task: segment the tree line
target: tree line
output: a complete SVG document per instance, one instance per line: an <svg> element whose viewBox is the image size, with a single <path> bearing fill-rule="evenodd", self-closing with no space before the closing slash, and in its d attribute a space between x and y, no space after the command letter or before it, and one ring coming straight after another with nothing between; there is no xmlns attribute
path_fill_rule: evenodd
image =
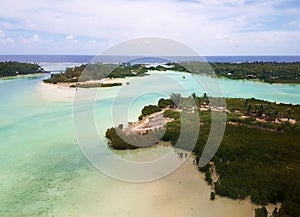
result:
<svg viewBox="0 0 300 217"><path fill-rule="evenodd" d="M232 79L255 79L270 83L300 83L300 62L245 62L239 63L217 62L182 62L180 63L167 63L167 68L163 66L159 65L155 67L154 66L149 68L144 64L119 64L121 65L113 64L104 64L100 63L90 64L84 64L81 66L77 66L73 68L67 68L65 73L55 74L49 79L45 80L45 82L55 83L56 82L77 82L78 80L85 81L94 79L98 80L106 77L117 78L121 78L131 76L143 75L148 71L154 70L163 71L172 70L170 71L188 72L198 74L206 74L214 76L225 77ZM84 73L81 75L84 70Z"/></svg>
<svg viewBox="0 0 300 217"><path fill-rule="evenodd" d="M6 77L10 76L25 75L30 74L41 73L45 71L37 64L33 63L24 63L12 61L8 61L4 62L0 62L0 77Z"/></svg>
<svg viewBox="0 0 300 217"><path fill-rule="evenodd" d="M292 62L288 63L282 62L283 63L277 62L245 62L241 63L210 63L211 67L218 76L222 76L233 79L258 79L265 82L272 83L300 83L300 62Z"/></svg>
<svg viewBox="0 0 300 217"><path fill-rule="evenodd" d="M219 77L226 77L232 79L256 79L264 82L273 83L300 83L300 62L244 62L240 63L220 62L182 62L181 65L184 69L182 71L194 73L198 74L202 74L215 75ZM170 70L175 70L178 68L176 67Z"/></svg>
<svg viewBox="0 0 300 217"><path fill-rule="evenodd" d="M143 75L148 70L141 65L142 64L128 65L106 64L98 63L93 64L83 64L80 66L76 66L72 68L67 68L65 72L61 72L60 74L52 74L50 78L43 81L48 83L71 82L82 82L90 80L100 80L104 78L122 78L126 77Z"/></svg>

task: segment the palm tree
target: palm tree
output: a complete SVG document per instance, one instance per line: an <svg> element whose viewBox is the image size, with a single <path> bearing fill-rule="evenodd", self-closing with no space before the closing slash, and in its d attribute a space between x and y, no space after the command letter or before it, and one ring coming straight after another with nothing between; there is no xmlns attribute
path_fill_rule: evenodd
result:
<svg viewBox="0 0 300 217"><path fill-rule="evenodd" d="M263 104L260 104L260 105L257 112L257 116L261 117L262 116L264 111L264 107Z"/></svg>
<svg viewBox="0 0 300 217"><path fill-rule="evenodd" d="M202 99L203 97L203 102L208 105L209 105L209 101L206 91L205 93L204 91L203 95Z"/></svg>
<svg viewBox="0 0 300 217"><path fill-rule="evenodd" d="M197 97L196 93L193 92L191 95L195 100Z"/></svg>
<svg viewBox="0 0 300 217"><path fill-rule="evenodd" d="M278 111L276 109L274 112L274 124L278 116Z"/></svg>
<svg viewBox="0 0 300 217"><path fill-rule="evenodd" d="M292 112L290 108L289 109L288 107L287 112L288 121L290 121L291 115Z"/></svg>

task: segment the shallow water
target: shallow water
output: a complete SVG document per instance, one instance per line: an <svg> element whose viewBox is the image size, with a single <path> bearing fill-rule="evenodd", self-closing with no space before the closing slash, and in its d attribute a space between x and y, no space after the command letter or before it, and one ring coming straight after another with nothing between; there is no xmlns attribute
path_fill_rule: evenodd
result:
<svg viewBox="0 0 300 217"><path fill-rule="evenodd" d="M0 181L0 216L67 216L68 212L75 213L76 201L87 199L93 194L100 194L105 189L109 188L113 183L114 187L118 186L117 181L107 177L97 171L88 161L82 153L76 139L73 126L72 111L72 102L59 102L48 99L41 98L36 88L44 77L35 78L22 78L6 80L0 80ZM107 128L123 122L136 120L142 107L147 104L154 103L160 98L174 92L181 92L185 94L195 92L200 95L205 91L209 93L205 88L212 78L206 77L199 78L200 84L196 82L194 77L189 74L184 74L186 78L182 79L183 74L168 72L161 73L155 72L149 76L136 78L130 78L130 85L121 87L107 88L99 91L98 98L95 103L95 122L100 138L105 142L104 133ZM275 84L271 85L259 82L218 79L225 96L230 97L252 97L280 102L300 104L300 85ZM87 180L91 177L98 182L96 191L94 187L92 192L81 192L79 196L76 188L82 185L82 180ZM170 151L169 147L163 147L148 151L155 157ZM129 156L136 155L137 157L145 155L143 151L132 151ZM113 119L111 118L112 104L114 108ZM118 99L113 101L116 94ZM127 153L120 152L121 156ZM100 201L105 199L100 197ZM111 216L115 216L112 211Z"/></svg>

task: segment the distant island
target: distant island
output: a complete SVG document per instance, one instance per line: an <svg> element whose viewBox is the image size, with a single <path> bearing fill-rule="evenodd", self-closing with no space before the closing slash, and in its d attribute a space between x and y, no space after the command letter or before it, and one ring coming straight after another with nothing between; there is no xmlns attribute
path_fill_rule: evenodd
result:
<svg viewBox="0 0 300 217"><path fill-rule="evenodd" d="M143 76L148 70L140 64L133 65L125 64L118 65L114 64L107 64L97 63L95 64L83 64L80 66L76 66L72 68L67 68L64 73L56 74L52 74L50 78L43 81L46 83L50 83L54 84L63 83L69 83L69 87L83 88L100 87L104 87L121 86L123 83L115 79L136 76Z"/></svg>
<svg viewBox="0 0 300 217"><path fill-rule="evenodd" d="M41 73L45 73L45 71L42 67L37 64L33 63L24 63L12 61L9 61L5 62L0 62L0 78L7 77L22 75L36 74Z"/></svg>
<svg viewBox="0 0 300 217"><path fill-rule="evenodd" d="M133 138L139 135L147 135L152 132L158 132L162 129L166 130L161 139L175 145L179 136L181 128L181 112L191 113L198 110L201 128L196 146L193 151L198 162L210 132L211 122L211 111L227 112L226 130L220 147L210 163L198 169L205 174L205 179L212 188L211 199L214 200L217 195L228 197L234 199L244 199L249 196L252 202L263 207L255 209L255 217L269 216L264 205L271 203L280 203L281 207L273 210L272 217L293 217L300 216L300 158L300 148L299 144L300 138L300 130L299 126L300 116L300 105L282 104L254 99L226 98L226 108L214 107L210 104L211 100L218 100L218 98L209 97L205 94L198 96L194 94L188 97L183 97L178 94L172 94L169 99L160 99L157 105L149 105L144 107L137 123L130 123L128 127L121 125L106 130L106 136L109 140L108 146L119 149L142 148L129 144L121 139L122 135ZM191 98L196 102L197 108L192 108L188 105ZM179 102L177 106L172 102ZM149 147L150 143L144 146Z"/></svg>
<svg viewBox="0 0 300 217"><path fill-rule="evenodd" d="M300 62L255 62L251 63L247 62L243 62L241 63L210 63L210 64L217 76L221 76L226 77L232 79L257 79L257 80L269 83L300 83Z"/></svg>
<svg viewBox="0 0 300 217"><path fill-rule="evenodd" d="M64 73L56 74L52 74L50 78L43 81L46 83L50 83L54 84L61 83L73 83L69 86L76 87L97 87L97 83L93 85L75 84L78 82L83 82L91 80L98 81L107 77L112 79L115 78L121 78L137 76L144 76L149 71L172 71L183 72L207 75L221 77L225 77L231 79L241 79L256 80L271 83L291 83L300 84L300 62L284 62L280 63L274 62L262 62L224 63L210 62L212 63L200 62L183 62L179 63L153 64L133 64L129 63L115 64L104 64L100 63L90 64L85 64L71 68L67 68ZM99 81L98 86L102 86L99 83Z"/></svg>
<svg viewBox="0 0 300 217"><path fill-rule="evenodd" d="M300 62L243 62L239 63L217 62L210 62L209 64L201 62L182 62L181 65L185 68L187 72L192 71L190 72L202 74L215 75L218 77L225 77L231 79L239 79L256 80L269 83L293 83L300 84Z"/></svg>

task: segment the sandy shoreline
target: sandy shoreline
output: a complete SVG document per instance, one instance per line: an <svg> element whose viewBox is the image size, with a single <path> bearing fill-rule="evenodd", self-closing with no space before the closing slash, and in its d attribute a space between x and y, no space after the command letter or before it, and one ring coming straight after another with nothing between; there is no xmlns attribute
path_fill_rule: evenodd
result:
<svg viewBox="0 0 300 217"><path fill-rule="evenodd" d="M46 83L42 81L37 87L37 91L41 98L53 101L70 101L74 100L74 97L78 88L71 88L70 86L75 84L76 83L67 82L54 84L50 83ZM124 84L128 81L127 80L123 78L112 78L114 79L108 78L103 78L105 79L97 80L92 80L84 82L78 82L78 84L101 84L99 83L106 84L120 83ZM91 89L89 88L79 88L82 89Z"/></svg>
<svg viewBox="0 0 300 217"><path fill-rule="evenodd" d="M123 78L104 78L100 80L91 80L83 82L76 82L79 84L102 84L100 83L105 84L121 83L123 84L127 81Z"/></svg>
<svg viewBox="0 0 300 217"><path fill-rule="evenodd" d="M70 84L66 83L62 83L58 85L56 84L45 83L42 81L37 87L38 93L41 98L53 101L72 101L74 98L76 91L76 89L74 88L70 88Z"/></svg>
<svg viewBox="0 0 300 217"><path fill-rule="evenodd" d="M198 171L197 166L193 164L194 157L192 156L178 169L170 175L158 180L151 182L138 184L134 183L121 182L105 176L97 170L90 176L83 178L80 185L72 193L72 197L76 198L76 201L70 201L70 206L72 212L64 213L69 216L114 216L121 217L125 216L132 217L154 217L152 216L164 217L254 217L254 211L257 206L248 199L244 200L233 200L216 196L215 202L209 199L211 189L204 180L204 175ZM65 210L71 211L64 203L64 207L56 211L61 214ZM270 205L269 209L273 211L274 205Z"/></svg>

